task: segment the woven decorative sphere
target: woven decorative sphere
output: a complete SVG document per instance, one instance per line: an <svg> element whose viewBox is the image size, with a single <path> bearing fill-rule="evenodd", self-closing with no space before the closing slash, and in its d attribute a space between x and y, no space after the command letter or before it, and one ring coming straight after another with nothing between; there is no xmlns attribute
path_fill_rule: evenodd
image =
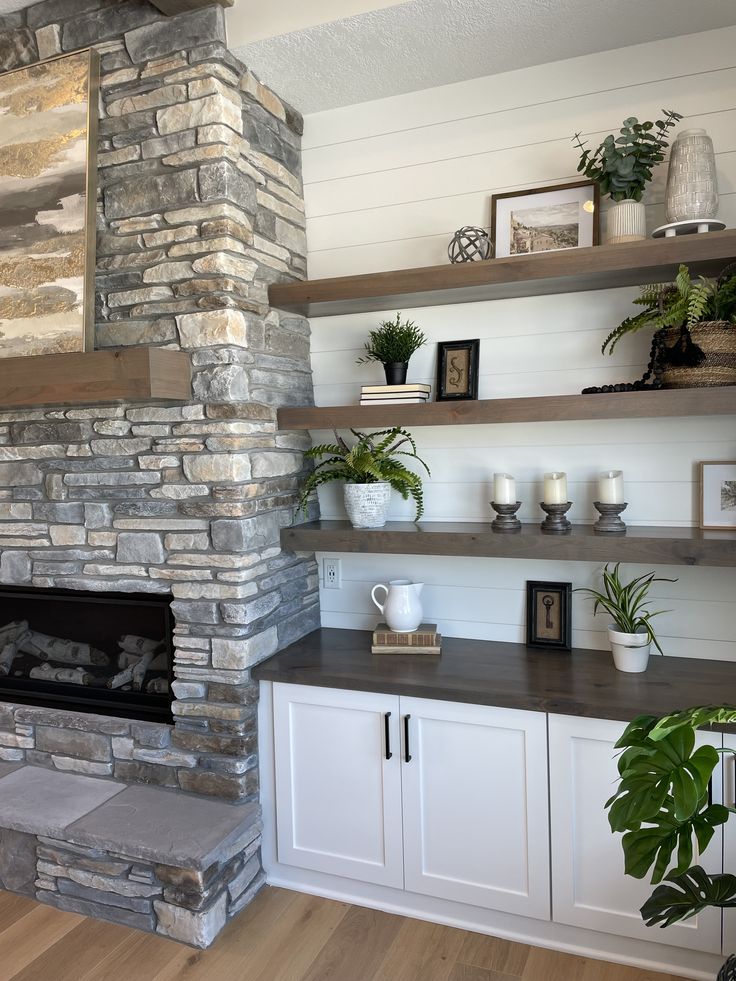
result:
<svg viewBox="0 0 736 981"><path fill-rule="evenodd" d="M448 247L448 255L451 263L486 260L493 255L493 247L488 234L483 228L472 226L464 226L455 233Z"/></svg>
<svg viewBox="0 0 736 981"><path fill-rule="evenodd" d="M721 969L718 975L717 981L736 981L736 955L732 955L726 962Z"/></svg>

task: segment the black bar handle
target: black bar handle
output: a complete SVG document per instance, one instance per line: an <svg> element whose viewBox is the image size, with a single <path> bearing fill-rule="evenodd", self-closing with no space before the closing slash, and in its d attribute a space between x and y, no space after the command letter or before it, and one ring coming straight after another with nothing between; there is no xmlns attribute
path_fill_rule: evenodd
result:
<svg viewBox="0 0 736 981"><path fill-rule="evenodd" d="M385 744L385 759L390 760L393 755L390 748L390 725L389 721L392 713L388 712L384 713L384 722Z"/></svg>
<svg viewBox="0 0 736 981"><path fill-rule="evenodd" d="M409 734L409 721L411 717L410 714L404 715L404 734L405 762L408 763L413 759L410 753Z"/></svg>
<svg viewBox="0 0 736 981"><path fill-rule="evenodd" d="M707 798L708 806L711 806L713 803L713 780L712 775L708 781L707 792Z"/></svg>

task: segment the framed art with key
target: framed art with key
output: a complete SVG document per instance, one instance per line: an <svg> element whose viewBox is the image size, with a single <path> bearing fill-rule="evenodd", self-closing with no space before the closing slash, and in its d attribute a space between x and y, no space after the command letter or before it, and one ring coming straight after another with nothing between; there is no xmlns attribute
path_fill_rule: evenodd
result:
<svg viewBox="0 0 736 981"><path fill-rule="evenodd" d="M572 627L571 608L572 584L563 582L527 581L526 624L526 644L530 647L546 648L569 651L572 645Z"/></svg>

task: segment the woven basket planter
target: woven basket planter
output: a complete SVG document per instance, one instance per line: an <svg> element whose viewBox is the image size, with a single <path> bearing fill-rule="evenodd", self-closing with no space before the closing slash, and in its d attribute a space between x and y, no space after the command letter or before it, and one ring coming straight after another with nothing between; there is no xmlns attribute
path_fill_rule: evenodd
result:
<svg viewBox="0 0 736 981"><path fill-rule="evenodd" d="M667 349L674 346L679 342L681 335L680 328L668 328L659 332L663 348L659 361L659 375L663 388L672 389L736 385L736 325L725 321L700 322L689 329L692 340L703 352L706 359L697 367L673 366L667 363Z"/></svg>

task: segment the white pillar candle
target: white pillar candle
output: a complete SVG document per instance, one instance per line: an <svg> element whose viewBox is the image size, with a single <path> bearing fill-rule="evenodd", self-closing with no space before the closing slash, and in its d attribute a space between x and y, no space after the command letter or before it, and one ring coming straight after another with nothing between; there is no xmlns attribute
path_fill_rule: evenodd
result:
<svg viewBox="0 0 736 981"><path fill-rule="evenodd" d="M598 503L621 504L625 503L624 494L624 487L622 471L614 470L601 472L598 483Z"/></svg>
<svg viewBox="0 0 736 981"><path fill-rule="evenodd" d="M499 504L516 504L516 499L515 481L512 475L504 473L495 473L493 480L493 502Z"/></svg>
<svg viewBox="0 0 736 981"><path fill-rule="evenodd" d="M544 474L544 493L543 500L545 504L560 504L567 503L567 474L564 472L554 472Z"/></svg>

